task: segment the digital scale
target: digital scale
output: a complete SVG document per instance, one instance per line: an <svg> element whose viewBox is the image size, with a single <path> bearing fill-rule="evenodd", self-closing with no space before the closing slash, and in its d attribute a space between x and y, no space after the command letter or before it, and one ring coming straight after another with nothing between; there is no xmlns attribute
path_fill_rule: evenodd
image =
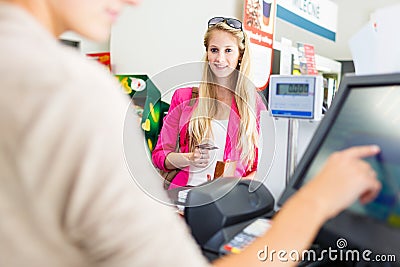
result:
<svg viewBox="0 0 400 267"><path fill-rule="evenodd" d="M322 116L322 106L324 93L323 82L323 77L315 75L271 75L269 85L269 107L273 117L280 117L315 120L321 120Z"/></svg>
<svg viewBox="0 0 400 267"><path fill-rule="evenodd" d="M286 185L288 184L296 166L297 160L299 119L313 121L320 121L322 118L323 99L324 95L323 77L318 75L271 75L269 85L269 107L271 116L277 118L282 117L288 120L287 158L286 161Z"/></svg>

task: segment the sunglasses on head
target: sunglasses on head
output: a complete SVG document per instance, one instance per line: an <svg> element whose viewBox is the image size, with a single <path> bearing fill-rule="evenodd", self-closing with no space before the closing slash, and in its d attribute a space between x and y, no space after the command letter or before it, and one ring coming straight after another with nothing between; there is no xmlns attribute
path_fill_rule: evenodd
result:
<svg viewBox="0 0 400 267"><path fill-rule="evenodd" d="M231 27L235 29L238 29L243 31L242 26L242 25L241 21L238 20L233 18L217 17L213 17L215 18L211 18L208 22L208 27L211 27L219 23L224 22Z"/></svg>

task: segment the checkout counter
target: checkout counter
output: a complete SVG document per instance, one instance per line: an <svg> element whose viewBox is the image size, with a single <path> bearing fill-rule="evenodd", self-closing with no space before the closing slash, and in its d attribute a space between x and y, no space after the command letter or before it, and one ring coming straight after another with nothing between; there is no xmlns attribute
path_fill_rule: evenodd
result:
<svg viewBox="0 0 400 267"><path fill-rule="evenodd" d="M185 219L192 231L194 237L207 257L211 260L227 253L237 253L259 234L268 231L269 220L276 210L275 201L278 195L278 208L305 183L312 178L331 153L351 146L375 143L381 147L381 154L376 159L367 159L377 173L383 187L377 198L366 206L356 203L324 225L311 248L318 260L303 261L298 266L400 266L400 207L399 192L400 154L399 143L400 127L392 122L398 121L399 108L396 104L400 98L400 73L391 75L361 76L348 77L343 80L338 96L317 129L303 156L291 176L279 176L285 183L283 194L273 193L264 185L272 182L268 178L273 172L269 169L265 180L253 181L228 178L221 178L191 190L187 195L185 213ZM342 257L333 259L326 257L320 260L328 248L341 252ZM368 261L364 258L353 258L366 251L370 251ZM288 131L288 144L296 134ZM384 256L386 261L376 261L376 256ZM286 86L281 92L287 93L290 88ZM287 163L294 159L287 157ZM278 77L284 84L288 82ZM286 149L294 149L289 144ZM260 171L264 167L259 165ZM338 241L345 241L344 245ZM274 84L273 78L270 84ZM274 111L273 106L269 110ZM285 171L291 171L289 167Z"/></svg>

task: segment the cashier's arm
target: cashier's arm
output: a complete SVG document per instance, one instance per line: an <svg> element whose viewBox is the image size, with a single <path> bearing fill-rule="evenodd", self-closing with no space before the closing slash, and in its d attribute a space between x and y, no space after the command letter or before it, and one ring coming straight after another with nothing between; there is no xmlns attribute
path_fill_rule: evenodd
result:
<svg viewBox="0 0 400 267"><path fill-rule="evenodd" d="M298 251L301 256L302 251L309 248L318 231L325 221L335 216L358 199L364 204L374 199L380 190L381 186L373 169L362 159L378 154L380 150L377 146L360 146L333 153L328 159L321 172L305 186L300 189L294 196L289 199L274 218L270 230L262 237L258 239L244 251L240 254L227 256L214 262L214 266L294 266L298 264L288 256L291 251ZM262 261L258 258L266 260Z"/></svg>

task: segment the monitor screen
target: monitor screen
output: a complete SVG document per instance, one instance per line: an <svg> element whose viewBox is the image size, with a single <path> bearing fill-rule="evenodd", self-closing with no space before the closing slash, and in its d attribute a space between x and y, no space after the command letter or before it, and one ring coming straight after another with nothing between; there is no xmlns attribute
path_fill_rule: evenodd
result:
<svg viewBox="0 0 400 267"><path fill-rule="evenodd" d="M400 252L400 122L400 74L393 74L389 75L363 76L351 76L345 77L332 106L320 124L309 146L295 171L291 181L280 200L278 204L282 205L287 198L316 175L320 170L331 153L356 145L378 144L382 152L377 156L365 159L375 170L382 185L382 189L377 198L366 206L356 202L337 217L326 223L319 236L320 239L329 243L335 242L338 238L346 238L354 247L369 248L377 253Z"/></svg>

